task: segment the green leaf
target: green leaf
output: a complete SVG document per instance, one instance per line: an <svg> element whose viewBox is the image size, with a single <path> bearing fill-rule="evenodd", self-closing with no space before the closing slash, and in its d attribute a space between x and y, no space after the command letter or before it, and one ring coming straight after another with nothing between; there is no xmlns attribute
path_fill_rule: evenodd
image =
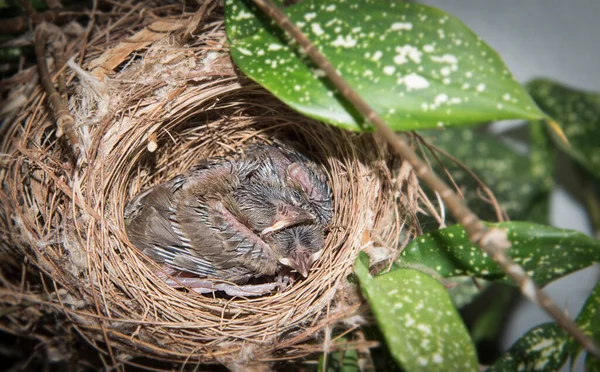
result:
<svg viewBox="0 0 600 372"><path fill-rule="evenodd" d="M586 357L585 366L585 368L586 372L599 372L600 370L600 363L597 359L592 356L588 354Z"/></svg>
<svg viewBox="0 0 600 372"><path fill-rule="evenodd" d="M440 10L419 4L392 1L358 0L348 3L343 0L306 0L285 9L286 13L330 61L346 80L383 118L394 130L407 130L470 124L503 119L540 119L543 114L507 69L500 57L472 31L456 18ZM287 36L267 24L256 21L243 0L227 0L227 29L231 44L231 55L240 69L291 107L308 116L351 130L366 130L370 128L363 119L332 87L323 74ZM250 22L251 33L239 32Z"/></svg>
<svg viewBox="0 0 600 372"><path fill-rule="evenodd" d="M512 219L519 220L523 220L545 224L549 224L550 210L550 194L554 186L554 174L556 163L556 149L548 133L545 122L541 121L533 121L528 124L530 141L529 146L529 161L531 169L531 177L538 187L538 191L530 202L527 208L526 213L522 218L517 216L509 215Z"/></svg>
<svg viewBox="0 0 600 372"><path fill-rule="evenodd" d="M576 320L576 323L581 330L597 342L600 341L600 281L595 287L591 294L589 295ZM570 353L573 364L583 349L581 345L577 342L573 341L570 346ZM600 366L598 360L588 354L586 357L586 370L591 371L595 367L597 371Z"/></svg>
<svg viewBox="0 0 600 372"><path fill-rule="evenodd" d="M531 172L533 179L541 179L545 190L551 190L554 185L554 181L553 177L556 161L556 149L553 144L546 128L546 124L542 121L534 121L529 123L530 149L530 154Z"/></svg>
<svg viewBox="0 0 600 372"><path fill-rule="evenodd" d="M539 79L529 83L528 88L532 96L540 107L549 115L561 124L564 132L570 143L567 147L562 140L555 141L558 145L596 177L600 177L600 143L598 139L600 135L600 95L573 89L555 82Z"/></svg>
<svg viewBox="0 0 600 372"><path fill-rule="evenodd" d="M494 364L488 371L492 372L505 371L559 371L570 355L572 369L579 353L582 349L581 345L572 339L554 323L547 323L533 329L520 338L503 357ZM600 335L600 284L599 282L588 298L576 320L577 325L589 336L597 340ZM586 361L586 371L597 371L600 366L597 359L587 354Z"/></svg>
<svg viewBox="0 0 600 372"><path fill-rule="evenodd" d="M598 283L592 292L588 297L576 321L577 325L584 330L586 334L595 338L600 338L600 315L600 283Z"/></svg>
<svg viewBox="0 0 600 372"><path fill-rule="evenodd" d="M359 372L360 370L358 363L359 356L357 349L349 349L347 350L342 350L331 352L327 354L327 365L325 370L324 366L325 362L324 354L319 358L318 371L337 372ZM335 343L338 345L342 345L347 342L347 338L341 338Z"/></svg>
<svg viewBox="0 0 600 372"><path fill-rule="evenodd" d="M508 372L519 371L547 371L551 372L558 371L564 364L568 356L568 335L554 323L548 323L534 328L528 332L517 341L506 354L487 370L489 372L500 372L504 371Z"/></svg>
<svg viewBox="0 0 600 372"><path fill-rule="evenodd" d="M274 21L257 7L253 2L241 1L227 1L225 9L225 14L226 30L228 38L233 41L253 35L264 28L268 28L270 32L281 32ZM281 7L285 4L283 0L272 0L275 4Z"/></svg>
<svg viewBox="0 0 600 372"><path fill-rule="evenodd" d="M469 169L477 175L482 182L489 187L498 202L512 220L527 220L531 215L531 209L534 205L545 202L548 206L549 194L545 187L545 178L541 175L532 176L533 165L529 158L520 154L500 141L499 137L467 129L452 129L443 131L429 131L421 133L429 142L455 157ZM497 221L498 217L492 204L481 199L488 197L469 173L462 168L453 161L440 154L439 158L456 183L460 188L468 206L483 220ZM435 172L442 177L446 175L440 163L432 157L430 161ZM547 222L547 213L541 208L538 222Z"/></svg>
<svg viewBox="0 0 600 372"><path fill-rule="evenodd" d="M478 365L474 347L464 325L444 287L436 280L418 270L400 269L374 277L369 274L368 258L365 258L366 254L362 253L355 263L355 272L359 280L360 286L371 307L391 354L406 371L478 371Z"/></svg>
<svg viewBox="0 0 600 372"><path fill-rule="evenodd" d="M532 223L513 221L487 225L491 227L499 227L507 230L507 235L512 247L507 253L516 263L521 265L537 284L542 285L556 279L600 261L600 241L579 232ZM462 226L457 225L425 234L414 239L402 253L399 264L431 272L443 277L462 276L469 275L514 285L501 268L477 246L472 244Z"/></svg>

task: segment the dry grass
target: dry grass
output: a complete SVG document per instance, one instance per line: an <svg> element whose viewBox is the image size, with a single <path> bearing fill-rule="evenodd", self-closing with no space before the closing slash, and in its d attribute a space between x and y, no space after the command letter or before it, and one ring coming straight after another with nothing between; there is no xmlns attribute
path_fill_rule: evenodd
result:
<svg viewBox="0 0 600 372"><path fill-rule="evenodd" d="M0 328L15 334L26 334L47 343L72 328L99 351L107 367L132 362L132 357L143 356L181 364L220 362L235 367L246 361L268 361L299 358L332 346L323 339L333 327L352 328L348 319L356 317L361 300L346 280L359 251L366 249L384 266L418 229L413 218L424 198L414 174L373 135L349 133L305 118L284 106L267 92L237 74L229 59L222 19L213 13L190 44L182 46L175 44L175 32L162 32L159 38L149 23L158 21L185 26L192 15L172 6L160 17L130 22L98 24L85 44L80 40L71 44L71 55L78 55L81 44L86 46L82 69L93 74L70 70L70 109L84 153L75 164L70 145L54 137L55 126L39 87L14 118L2 142L0 235L3 239L0 303L8 312L0 320ZM269 142L276 138L302 144L308 154L326 165L334 192L335 217L324 254L306 280L300 280L284 292L251 299L201 295L168 287L154 274L159 268L130 244L124 232L122 212L127 201L141 189L165 181L206 157L242 150L247 143ZM131 53L126 37L143 29L155 38ZM125 20L144 11L141 7L123 10ZM115 69L108 72L97 67L111 58Z"/></svg>

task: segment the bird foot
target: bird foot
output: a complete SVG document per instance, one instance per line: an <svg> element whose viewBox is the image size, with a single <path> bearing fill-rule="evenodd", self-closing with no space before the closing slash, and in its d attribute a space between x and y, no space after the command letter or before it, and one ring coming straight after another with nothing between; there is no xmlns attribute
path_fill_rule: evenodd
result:
<svg viewBox="0 0 600 372"><path fill-rule="evenodd" d="M163 270L156 273L166 284L174 288L189 288L197 293L204 294L219 291L225 292L228 296L243 297L251 297L264 295L272 292L276 290L282 291L290 287L294 282L294 276L290 268L284 267L275 278L273 282L258 284L251 284L239 285L215 281L204 278L184 276L180 276L181 272L170 267L166 266Z"/></svg>
<svg viewBox="0 0 600 372"><path fill-rule="evenodd" d="M277 282L253 285L237 285L228 283L216 282L202 278L184 277L180 277L175 279L166 279L165 281L167 285L177 288L187 287L200 294L211 293L217 291L224 291L228 296L243 297L250 297L259 296L270 293L277 288L279 288L279 284Z"/></svg>
<svg viewBox="0 0 600 372"><path fill-rule="evenodd" d="M277 284L277 288L282 291L286 289L287 288L292 286L294 282L294 276L291 272L290 268L285 267L280 271L275 279L275 283Z"/></svg>
<svg viewBox="0 0 600 372"><path fill-rule="evenodd" d="M259 296L270 293L278 287L277 282L272 282L274 283L269 283L253 285L248 284L239 286L231 284L223 283L216 284L214 288L218 290L224 291L228 296L248 297Z"/></svg>

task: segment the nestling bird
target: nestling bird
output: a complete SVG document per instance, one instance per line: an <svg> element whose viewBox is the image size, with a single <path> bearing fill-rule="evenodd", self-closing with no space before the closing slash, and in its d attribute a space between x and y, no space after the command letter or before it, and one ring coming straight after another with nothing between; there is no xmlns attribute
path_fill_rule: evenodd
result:
<svg viewBox="0 0 600 372"><path fill-rule="evenodd" d="M218 165L210 165L205 168L198 167L189 174L178 176L164 184L155 186L143 192L129 203L125 211L128 235L133 244L151 257L176 269L193 273L201 276L218 278L238 283L243 283L256 274L269 275L274 273L277 265L269 263L279 260L272 249L260 239L240 221L240 214L229 195L239 183L237 163L228 162ZM266 261L259 264L255 261L246 262L250 256L264 255Z"/></svg>
<svg viewBox="0 0 600 372"><path fill-rule="evenodd" d="M328 213L331 203L328 185L304 162L288 160L290 155L270 146L257 146L255 155L231 160L219 158L206 160L185 174L140 193L125 208L126 231L132 243L150 257L175 269L195 274L203 278L212 278L242 284L254 277L275 275L284 264L306 276L311 266L319 257L324 246L323 225L329 221ZM286 157L272 159L270 155ZM310 185L316 179L319 185Z"/></svg>
<svg viewBox="0 0 600 372"><path fill-rule="evenodd" d="M309 211L316 215L318 222L323 225L327 225L331 220L333 211L331 191L330 187L327 182L327 177L322 168L315 163L311 161L299 152L294 150L283 144L277 144L268 146L262 145L256 145L249 148L248 157L258 164L256 171L250 174L251 177L259 177L263 179L277 179L284 183L288 187L304 191L309 203L307 206Z"/></svg>

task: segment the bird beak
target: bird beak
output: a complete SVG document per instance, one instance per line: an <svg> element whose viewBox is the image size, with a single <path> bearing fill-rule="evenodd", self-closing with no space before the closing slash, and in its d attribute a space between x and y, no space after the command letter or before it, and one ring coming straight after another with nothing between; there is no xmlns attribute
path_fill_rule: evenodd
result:
<svg viewBox="0 0 600 372"><path fill-rule="evenodd" d="M289 205L287 205L285 213L278 213L276 220L272 225L264 229L260 234L262 236L278 231L285 228L306 222L315 220L316 217L311 213L301 208Z"/></svg>
<svg viewBox="0 0 600 372"><path fill-rule="evenodd" d="M312 264L309 260L300 258L299 256L299 260L295 260L288 258L282 258L278 261L284 265L290 267L300 273L305 279L308 275L309 271Z"/></svg>

